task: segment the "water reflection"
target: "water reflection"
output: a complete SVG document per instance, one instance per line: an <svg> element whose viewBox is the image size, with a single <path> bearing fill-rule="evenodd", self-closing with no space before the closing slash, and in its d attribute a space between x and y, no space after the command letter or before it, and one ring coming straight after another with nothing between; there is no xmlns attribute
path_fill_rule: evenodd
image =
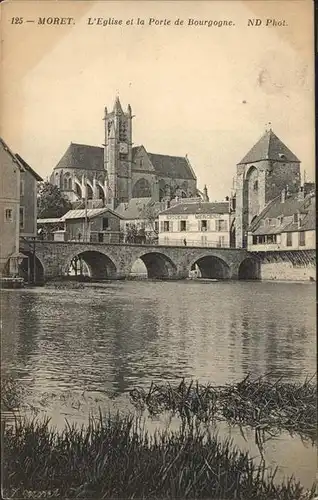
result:
<svg viewBox="0 0 318 500"><path fill-rule="evenodd" d="M129 408L125 393L137 386L148 387L151 381L175 380L192 377L201 381L222 384L243 378L248 372L256 377L270 372L273 378L283 376L290 380L301 380L316 371L315 348L315 287L311 285L249 282L200 284L195 282L115 282L96 288L89 286L83 290L58 290L47 288L9 291L2 290L3 333L2 338L2 370L29 390L25 393L25 403L37 404L46 400L46 408L57 422L61 423L65 415L81 418L88 415L90 409L109 405L109 394L116 398L117 408ZM81 400L81 406L76 408L77 400Z"/></svg>

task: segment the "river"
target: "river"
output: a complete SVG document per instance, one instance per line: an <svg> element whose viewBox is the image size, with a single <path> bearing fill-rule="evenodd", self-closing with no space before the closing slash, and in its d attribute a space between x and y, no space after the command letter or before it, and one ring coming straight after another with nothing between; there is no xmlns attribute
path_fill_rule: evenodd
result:
<svg viewBox="0 0 318 500"><path fill-rule="evenodd" d="M2 291L2 377L10 377L17 383L22 404L46 411L55 425L63 426L65 417L78 421L87 420L88 414L99 407L108 408L110 404L122 411L130 409L127 393L135 387L149 387L151 381L178 380L183 377L212 382L218 385L239 380L249 373L254 377L267 374L274 379L282 376L287 380L302 381L316 371L315 286L307 283L243 282L195 282L128 281L106 283L98 286L86 285L84 289L58 289L49 287ZM284 433L266 443L266 458L269 465L278 464L280 476L294 474L306 486L310 486L314 479L316 468L316 451L311 443ZM232 428L233 439L239 446L250 449L253 456L258 455L251 431L247 430L247 442ZM220 426L220 433L230 432L225 426Z"/></svg>

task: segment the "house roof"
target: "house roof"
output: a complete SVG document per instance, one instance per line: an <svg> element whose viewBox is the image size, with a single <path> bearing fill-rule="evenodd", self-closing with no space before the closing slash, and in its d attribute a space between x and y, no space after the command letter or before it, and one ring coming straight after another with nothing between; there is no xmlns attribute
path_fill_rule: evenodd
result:
<svg viewBox="0 0 318 500"><path fill-rule="evenodd" d="M293 214L300 213L305 214L301 224L301 229L305 230L314 229L315 227L315 197L314 193L310 193L303 199L299 198L299 193L293 193L286 198L283 203L281 199L281 195L270 201L258 217L253 221L248 230L255 235L260 234L272 234L299 230L298 223L293 223ZM261 225L261 222L266 219L276 219L281 216L283 217L283 223L277 226L265 226Z"/></svg>
<svg viewBox="0 0 318 500"><path fill-rule="evenodd" d="M102 207L104 208L84 209L70 210L64 215L59 220L64 221L72 219L83 219L86 217L89 219L91 219L107 212L109 212L116 216L122 219L121 215L107 207Z"/></svg>
<svg viewBox="0 0 318 500"><path fill-rule="evenodd" d="M31 173L31 174L36 180L40 182L43 181L43 178L33 170L29 164L18 154L14 155L18 158L19 162L23 165L24 169Z"/></svg>
<svg viewBox="0 0 318 500"><path fill-rule="evenodd" d="M63 169L72 168L86 170L104 170L104 151L103 147L94 146L81 144L71 143L66 151L54 169Z"/></svg>
<svg viewBox="0 0 318 500"><path fill-rule="evenodd" d="M162 210L164 203L160 202L154 202L151 198L147 197L148 198L133 198L127 203L120 203L118 207L117 206L116 211L123 219L129 220L142 219L142 210L148 207L153 207L154 213L158 213Z"/></svg>
<svg viewBox="0 0 318 500"><path fill-rule="evenodd" d="M265 133L259 140L250 150L238 164L246 164L253 163L264 160L271 160L283 162L301 162L274 133L270 128L270 130L265 132Z"/></svg>
<svg viewBox="0 0 318 500"><path fill-rule="evenodd" d="M196 180L196 177L187 157L165 155L152 153L148 152L143 145L132 147L132 156L134 161L137 153L141 148L145 149L149 159L152 164L157 175L164 177L168 177L172 178Z"/></svg>
<svg viewBox="0 0 318 500"><path fill-rule="evenodd" d="M2 147L7 153L11 158L13 162L17 164L20 170L21 171L23 172L25 170L22 164L18 158L12 151L3 139L0 136L0 144Z"/></svg>
<svg viewBox="0 0 318 500"><path fill-rule="evenodd" d="M52 224L62 222L64 222L62 218L39 218L41 219L37 219L37 224Z"/></svg>
<svg viewBox="0 0 318 500"><path fill-rule="evenodd" d="M229 214L230 205L228 201L224 202L208 202L186 203L180 203L173 206L161 212L160 215L173 214L201 214L199 213L208 214Z"/></svg>

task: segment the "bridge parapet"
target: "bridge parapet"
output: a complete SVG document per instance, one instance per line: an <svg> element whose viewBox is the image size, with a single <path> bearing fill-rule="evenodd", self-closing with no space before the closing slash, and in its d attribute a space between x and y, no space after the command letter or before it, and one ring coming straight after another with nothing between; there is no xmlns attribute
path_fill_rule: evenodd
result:
<svg viewBox="0 0 318 500"><path fill-rule="evenodd" d="M80 255L89 267L93 278L125 279L129 277L133 263L140 258L146 265L149 277L155 278L157 277L169 279L182 279L187 278L192 267L197 264L205 277L212 277L213 273L220 279L237 279L239 275L239 270L243 261L249 258L249 253L245 249L182 246L139 244L72 242L62 242L39 240L33 242L37 259L42 266L45 279L61 277L66 275L73 258ZM21 251L24 252L27 242L21 241Z"/></svg>

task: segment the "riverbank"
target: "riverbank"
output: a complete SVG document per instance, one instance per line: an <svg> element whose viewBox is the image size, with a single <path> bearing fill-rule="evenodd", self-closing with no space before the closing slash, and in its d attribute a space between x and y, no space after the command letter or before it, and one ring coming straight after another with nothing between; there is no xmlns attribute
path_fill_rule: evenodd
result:
<svg viewBox="0 0 318 500"><path fill-rule="evenodd" d="M308 378L302 383L293 383L285 382L279 379L275 382L265 377L253 379L249 375L238 383L218 387L211 384L199 384L198 382L182 380L177 386L169 383L151 385L148 391L141 389L134 389L130 394L131 401L138 408L147 409L151 415L158 415L168 410L178 416L187 423L192 422L194 418L203 423L209 423L215 421L225 421L232 425L249 426L257 431L255 436L260 448L265 432L269 433L285 431L298 434L317 442L317 387L314 381L315 376Z"/></svg>
<svg viewBox="0 0 318 500"><path fill-rule="evenodd" d="M2 444L5 457L3 471L3 490L5 498L65 498L158 499L195 498L251 500L308 500L314 498L314 487L309 491L305 491L299 482L291 478L279 484L274 481L275 471L267 470L264 463L256 467L247 452L242 452L233 446L230 440L223 441L208 431L191 426L182 427L177 431L162 431L150 436L144 428L141 420L131 415L122 417L117 414L91 419L89 425L80 428L67 424L64 430L59 432L49 427L48 420L28 420L24 418L17 418L14 425L9 427L2 425Z"/></svg>

